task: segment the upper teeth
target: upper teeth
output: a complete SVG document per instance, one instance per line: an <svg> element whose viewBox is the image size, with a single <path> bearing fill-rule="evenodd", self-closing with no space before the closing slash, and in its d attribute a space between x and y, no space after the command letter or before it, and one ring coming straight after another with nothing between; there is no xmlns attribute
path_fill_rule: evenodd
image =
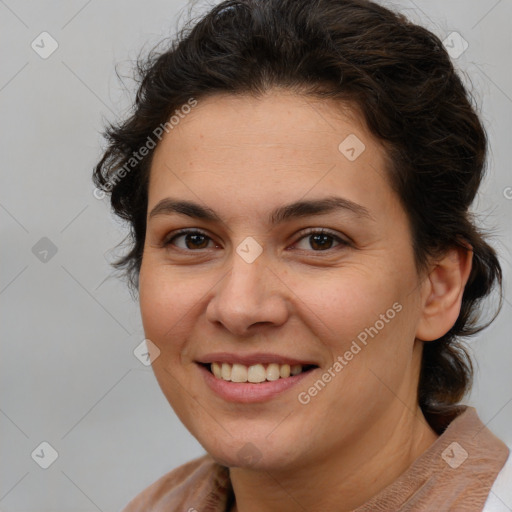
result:
<svg viewBox="0 0 512 512"><path fill-rule="evenodd" d="M292 375L296 375L302 372L302 365L299 364L295 365L271 363L266 367L262 364L256 364L248 367L242 364L236 363L232 365L228 363L219 363L213 362L211 366L212 373L218 378L223 380L242 383L244 382L257 383L266 381L273 381L282 378L286 378Z"/></svg>

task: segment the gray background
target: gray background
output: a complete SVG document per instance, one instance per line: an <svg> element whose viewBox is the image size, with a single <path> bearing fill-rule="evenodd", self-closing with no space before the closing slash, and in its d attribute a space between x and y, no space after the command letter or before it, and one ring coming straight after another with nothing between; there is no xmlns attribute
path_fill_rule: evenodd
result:
<svg viewBox="0 0 512 512"><path fill-rule="evenodd" d="M0 79L2 134L2 185L0 189L1 257L0 293L2 346L0 380L1 408L0 509L4 511L116 511L126 504L134 495L168 471L204 452L179 422L164 398L151 371L132 354L144 337L137 304L132 301L125 285L111 274L112 249L123 239L127 229L110 215L107 199L94 198L90 171L100 155L103 142L100 135L104 122L126 114L135 84L127 78L123 86L116 77L114 66L118 63L121 73L129 77L131 62L142 48L148 48L176 30L178 13L189 4L178 0L38 1L0 0L0 31L2 35ZM511 269L512 225L511 124L512 116L511 30L512 2L505 0L408 0L387 3L434 31L443 40L455 30L470 44L466 51L453 62L472 79L474 96L480 105L492 147L488 176L475 207L501 255L505 277L505 304L496 322L470 344L478 364L474 389L466 403L476 406L482 420L508 444L512 445L511 321L512 297L508 291ZM48 469L42 469L30 455L45 440L58 452L58 457ZM60 46L45 60L30 45L44 31L48 31ZM51 48L47 38L43 50Z"/></svg>

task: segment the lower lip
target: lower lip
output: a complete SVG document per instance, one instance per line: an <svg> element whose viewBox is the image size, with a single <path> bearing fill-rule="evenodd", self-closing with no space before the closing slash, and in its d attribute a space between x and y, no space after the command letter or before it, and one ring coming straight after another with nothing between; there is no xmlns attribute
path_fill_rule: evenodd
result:
<svg viewBox="0 0 512 512"><path fill-rule="evenodd" d="M237 383L217 378L208 370L203 365L198 365L208 386L223 399L230 402L247 403L254 403L268 401L296 385L309 375L315 369L285 378L280 378L274 381L266 381L259 383Z"/></svg>

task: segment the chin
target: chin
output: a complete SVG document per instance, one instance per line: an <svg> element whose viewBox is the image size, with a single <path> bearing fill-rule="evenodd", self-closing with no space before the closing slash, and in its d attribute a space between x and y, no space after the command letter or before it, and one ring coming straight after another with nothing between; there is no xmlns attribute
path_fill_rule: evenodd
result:
<svg viewBox="0 0 512 512"><path fill-rule="evenodd" d="M231 468L252 469L250 470L266 471L274 469L281 469L284 465L289 463L289 461L285 462L280 454L272 453L266 450L261 451L253 443L247 442L242 448L232 451L228 450L224 451L217 449L208 452L217 463Z"/></svg>
<svg viewBox="0 0 512 512"><path fill-rule="evenodd" d="M229 437L226 433L226 438L222 440L212 440L212 437L207 437L204 442L199 437L198 440L210 456L219 464L232 468L241 468L257 470L262 470L281 469L288 465L292 464L292 459L293 455L292 450L287 450L283 439L275 439L272 443L265 435L257 436L249 436L246 434L239 438Z"/></svg>

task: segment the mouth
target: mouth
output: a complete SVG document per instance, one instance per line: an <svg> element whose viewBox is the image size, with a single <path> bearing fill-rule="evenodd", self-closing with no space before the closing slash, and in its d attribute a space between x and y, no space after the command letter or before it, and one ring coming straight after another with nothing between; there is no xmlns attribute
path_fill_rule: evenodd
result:
<svg viewBox="0 0 512 512"><path fill-rule="evenodd" d="M320 368L316 361L298 359L281 354L260 352L249 354L238 354L226 352L216 352L204 355L195 361L203 377L205 383L213 393L227 402L244 403L253 403L270 401L281 396L285 396L307 379L314 372Z"/></svg>
<svg viewBox="0 0 512 512"><path fill-rule="evenodd" d="M318 367L312 364L296 364L260 363L249 365L238 363L231 364L224 362L214 362L210 363L198 363L213 375L216 379L236 383L250 383L255 384L280 380L285 379L306 373Z"/></svg>

